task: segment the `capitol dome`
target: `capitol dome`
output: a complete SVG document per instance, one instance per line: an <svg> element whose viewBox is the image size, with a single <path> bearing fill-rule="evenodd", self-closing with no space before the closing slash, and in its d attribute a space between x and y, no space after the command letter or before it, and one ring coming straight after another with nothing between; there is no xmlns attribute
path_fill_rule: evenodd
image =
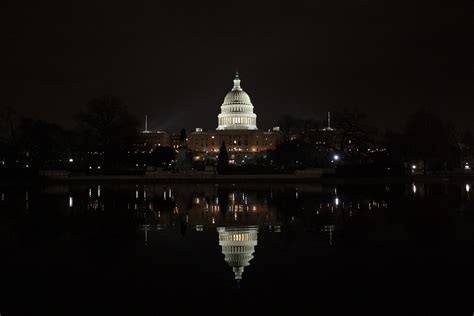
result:
<svg viewBox="0 0 474 316"><path fill-rule="evenodd" d="M233 89L225 96L223 104L221 106L221 112L218 116L218 125L217 130L257 130L256 121L256 115L253 111L253 107L249 95L244 91L242 89L240 85L240 78L237 72L233 81L234 83Z"/></svg>
<svg viewBox="0 0 474 316"><path fill-rule="evenodd" d="M248 105L252 105L251 102L250 98L247 93L242 90L233 90L229 92L228 92L224 100L223 106L224 105L241 104Z"/></svg>
<svg viewBox="0 0 474 316"><path fill-rule="evenodd" d="M219 244L222 248L222 253L224 254L225 260L232 269L236 280L241 280L245 267L250 265L250 261L253 259L253 255L257 242L258 226L248 226L246 227L219 227L217 228L219 235Z"/></svg>

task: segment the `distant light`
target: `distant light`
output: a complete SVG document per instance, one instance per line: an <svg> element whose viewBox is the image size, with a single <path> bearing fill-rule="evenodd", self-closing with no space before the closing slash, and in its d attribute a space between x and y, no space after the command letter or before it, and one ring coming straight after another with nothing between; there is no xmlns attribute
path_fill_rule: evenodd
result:
<svg viewBox="0 0 474 316"><path fill-rule="evenodd" d="M71 163L75 161L74 160L73 158L69 158L69 162Z"/></svg>
<svg viewBox="0 0 474 316"><path fill-rule="evenodd" d="M339 200L337 196L335 199L335 205L338 206L339 204Z"/></svg>
<svg viewBox="0 0 474 316"><path fill-rule="evenodd" d="M99 166L96 168L100 170L101 168L101 166Z"/></svg>
<svg viewBox="0 0 474 316"><path fill-rule="evenodd" d="M29 165L28 164L24 167L29 168Z"/></svg>
<svg viewBox="0 0 474 316"><path fill-rule="evenodd" d="M466 192L469 193L470 189L470 185L468 184L466 184L465 187Z"/></svg>
<svg viewBox="0 0 474 316"><path fill-rule="evenodd" d="M465 167L466 170L470 170L472 168L470 166L466 164Z"/></svg>
<svg viewBox="0 0 474 316"><path fill-rule="evenodd" d="M71 195L69 198L69 207L73 207L73 199Z"/></svg>
<svg viewBox="0 0 474 316"><path fill-rule="evenodd" d="M412 169L416 169L418 167L416 165L412 165Z"/></svg>
<svg viewBox="0 0 474 316"><path fill-rule="evenodd" d="M415 184L413 184L412 187L413 193L416 193L417 189Z"/></svg>
<svg viewBox="0 0 474 316"><path fill-rule="evenodd" d="M92 166L89 166L89 169L92 169Z"/></svg>
<svg viewBox="0 0 474 316"><path fill-rule="evenodd" d="M339 160L339 155L334 155L334 160L337 160L335 161Z"/></svg>

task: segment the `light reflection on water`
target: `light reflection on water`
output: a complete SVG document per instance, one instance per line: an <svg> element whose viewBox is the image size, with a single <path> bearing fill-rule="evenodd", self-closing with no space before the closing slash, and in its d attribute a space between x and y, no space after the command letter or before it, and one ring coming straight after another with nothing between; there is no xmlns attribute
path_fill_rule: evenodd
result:
<svg viewBox="0 0 474 316"><path fill-rule="evenodd" d="M77 259L75 253L89 264L111 263L108 258L114 258L113 264L138 266L146 276L158 266L189 261L207 267L193 272L203 276L210 283L202 286L235 288L237 281L243 289L252 286L271 293L275 284L262 285L266 271L281 274L287 278L281 283L296 286L302 276L312 281L329 282L318 278L329 270L343 285L351 270L383 260L386 266L407 259L416 265L417 260L427 266L432 263L433 249L440 263L464 256L463 263L472 263L472 258L466 255L471 249L474 228L473 203L469 195L470 184L450 185L428 185L421 183L412 183L405 185L346 186L298 185L155 185L134 185L115 184L87 185L60 185L22 189L2 188L0 202L2 222L0 232L4 249L14 249L7 258L13 265L28 259L34 263L40 259L55 262L63 258L64 249L71 249L72 262ZM401 271L408 276L415 272L401 266L389 271ZM366 271L368 280L379 286L377 272L372 276ZM34 250L37 242L45 254L39 257Z"/></svg>
<svg viewBox="0 0 474 316"><path fill-rule="evenodd" d="M63 194L67 195L67 209L76 214L87 212L103 212L109 204L112 210L121 209L125 204L134 221L143 221L147 224L172 226L184 215L191 226L199 225L202 229L215 228L224 225L234 225L283 226L288 219L287 213L291 212L293 217L303 219L305 227L317 226L320 232L326 232L328 227L332 227L331 234L338 229L338 222L344 223L348 217L361 216L370 217L373 210L389 209L391 201L431 195L436 196L435 189L426 191L425 185L411 183L411 194L401 188L396 189L387 185L379 186L374 192L361 190L352 191L344 187L324 187L319 185L275 186L268 188L255 186L251 188L240 185L203 185L185 186L139 185L130 186L124 185L112 186L102 185L88 186L77 185L51 186L35 191L35 195L42 195L41 203L47 204ZM16 207L15 191L1 193L1 201L5 206ZM25 191L25 211L35 207L36 200L31 201L29 189ZM465 193L459 200L469 199L470 184L464 184ZM55 203L54 209L60 212L64 209ZM129 192L134 186L133 199ZM294 192L293 197L288 193Z"/></svg>

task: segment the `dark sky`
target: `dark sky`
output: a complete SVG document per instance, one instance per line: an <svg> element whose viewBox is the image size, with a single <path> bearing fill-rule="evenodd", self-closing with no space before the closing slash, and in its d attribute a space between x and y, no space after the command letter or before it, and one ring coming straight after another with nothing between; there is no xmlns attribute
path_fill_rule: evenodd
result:
<svg viewBox="0 0 474 316"><path fill-rule="evenodd" d="M303 2L221 1L216 4L199 1L149 1L115 1L38 1L30 2L12 1L2 10L2 49L6 66L2 68L3 103L15 107L22 115L57 122L67 126L74 125L74 115L91 98L105 94L113 94L122 97L137 116L149 115L151 128L172 129L201 127L216 128L219 109L225 95L231 89L234 70L239 68L243 88L251 95L260 128L269 128L282 114L291 113L302 116L323 116L326 110L339 106L357 106L369 114L369 119L379 127L399 128L416 108L423 105L454 121L463 129L470 126L474 116L472 2L439 1L332 0Z"/></svg>

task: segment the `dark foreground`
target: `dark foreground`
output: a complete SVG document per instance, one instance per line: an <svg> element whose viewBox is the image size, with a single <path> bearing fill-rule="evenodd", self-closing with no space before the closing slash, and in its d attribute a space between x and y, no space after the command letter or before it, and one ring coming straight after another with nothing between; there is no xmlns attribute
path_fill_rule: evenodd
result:
<svg viewBox="0 0 474 316"><path fill-rule="evenodd" d="M474 273L474 203L470 184L414 184L343 185L301 184L278 185L226 184L151 185L109 184L77 184L3 188L0 203L1 284L0 315L97 315L157 315L166 313L220 314L287 313L324 314L471 315L474 311L473 295ZM254 241L232 243L233 256L225 257L218 229L244 234L251 228L259 231ZM242 279L238 282L231 266L242 264L245 251L253 256L243 270Z"/></svg>

